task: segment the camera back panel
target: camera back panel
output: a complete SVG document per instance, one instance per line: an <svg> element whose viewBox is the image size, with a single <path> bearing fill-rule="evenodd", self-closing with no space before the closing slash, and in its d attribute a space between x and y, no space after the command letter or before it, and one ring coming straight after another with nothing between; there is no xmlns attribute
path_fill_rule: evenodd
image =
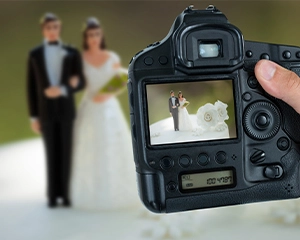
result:
<svg viewBox="0 0 300 240"><path fill-rule="evenodd" d="M300 48L273 44L244 41L241 32L227 21L224 15L215 9L198 11L188 8L176 19L167 37L163 40L150 45L133 58L130 65L128 87L133 147L140 198L146 207L153 212L173 212L273 200L296 198L300 196L299 182L300 144L300 116L290 107L280 100L273 98L262 89L254 75L255 64L261 59L270 59L300 75ZM187 133L183 131L176 132L176 118L164 115L169 113L168 104L172 107L176 105L175 100L168 94L175 89L180 90L187 98L192 100L187 108L195 126L202 121L202 116L214 120L216 107L227 105L229 118L216 120L215 125L207 125L206 130L196 129ZM196 102L199 107L198 111L191 111Z"/></svg>

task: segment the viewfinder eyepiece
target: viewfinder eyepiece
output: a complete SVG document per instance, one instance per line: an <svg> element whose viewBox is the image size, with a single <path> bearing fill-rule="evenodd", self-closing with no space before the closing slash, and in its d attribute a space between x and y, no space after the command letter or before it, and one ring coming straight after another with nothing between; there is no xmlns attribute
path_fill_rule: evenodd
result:
<svg viewBox="0 0 300 240"><path fill-rule="evenodd" d="M221 56L221 47L220 42L216 41L214 42L200 41L199 46L199 55L203 58L212 58L216 57Z"/></svg>

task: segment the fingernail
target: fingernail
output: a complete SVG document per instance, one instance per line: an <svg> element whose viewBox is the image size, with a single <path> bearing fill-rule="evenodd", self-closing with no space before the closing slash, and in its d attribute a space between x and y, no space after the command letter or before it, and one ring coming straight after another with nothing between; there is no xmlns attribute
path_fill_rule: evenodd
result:
<svg viewBox="0 0 300 240"><path fill-rule="evenodd" d="M265 61L261 64L260 68L260 72L263 79L268 81L272 79L274 76L276 70L276 66L273 62L269 61Z"/></svg>

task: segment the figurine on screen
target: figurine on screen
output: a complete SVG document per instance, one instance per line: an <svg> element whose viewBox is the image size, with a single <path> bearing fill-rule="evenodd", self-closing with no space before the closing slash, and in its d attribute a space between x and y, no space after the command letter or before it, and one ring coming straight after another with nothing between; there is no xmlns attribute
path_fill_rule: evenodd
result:
<svg viewBox="0 0 300 240"><path fill-rule="evenodd" d="M180 105L178 109L178 113L179 127L180 131L192 131L193 129L193 125L189 114L186 108L190 103L190 102L185 99L187 98L184 98L182 91L179 91L178 93L178 97L179 103Z"/></svg>
<svg viewBox="0 0 300 240"><path fill-rule="evenodd" d="M178 114L178 107L180 106L179 101L177 97L175 97L174 92L172 89L170 92L171 97L170 97L168 102L169 104L169 108L170 114L173 118L174 125L174 129L175 131L179 131L179 127Z"/></svg>
<svg viewBox="0 0 300 240"><path fill-rule="evenodd" d="M66 45L60 40L61 23L60 19L55 15L51 13L47 13L42 18L40 22L42 34L44 39L42 44L30 51L28 59L27 80L27 90L29 110L31 121L31 128L36 133L41 133L45 144L47 172L47 183L48 207L56 207L58 198L62 198L63 205L67 207L70 206L69 189L69 182L71 163L73 121L75 117L75 107L73 94L84 87L85 83L82 71L82 66L81 57L78 51L72 47Z"/></svg>

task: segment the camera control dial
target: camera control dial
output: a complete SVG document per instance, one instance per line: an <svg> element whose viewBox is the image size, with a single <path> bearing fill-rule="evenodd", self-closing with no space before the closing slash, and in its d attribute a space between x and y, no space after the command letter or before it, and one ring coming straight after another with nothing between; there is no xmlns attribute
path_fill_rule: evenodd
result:
<svg viewBox="0 0 300 240"><path fill-rule="evenodd" d="M280 127L280 115L278 110L276 106L269 102L265 101L260 101L262 102L257 102L253 103L247 107L244 113L243 120L243 124L246 132L248 136L256 140L263 140L268 139L274 137L277 133Z"/></svg>

